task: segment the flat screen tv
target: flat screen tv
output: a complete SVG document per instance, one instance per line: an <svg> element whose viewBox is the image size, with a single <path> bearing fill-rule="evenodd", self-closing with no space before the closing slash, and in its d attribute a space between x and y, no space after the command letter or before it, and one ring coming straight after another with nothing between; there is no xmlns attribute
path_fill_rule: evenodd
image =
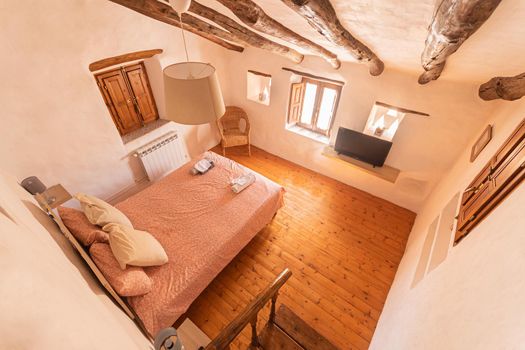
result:
<svg viewBox="0 0 525 350"><path fill-rule="evenodd" d="M392 146L392 142L384 140L349 129L340 127L337 136L334 148L337 153L346 155L370 164L374 166L381 167L384 163Z"/></svg>

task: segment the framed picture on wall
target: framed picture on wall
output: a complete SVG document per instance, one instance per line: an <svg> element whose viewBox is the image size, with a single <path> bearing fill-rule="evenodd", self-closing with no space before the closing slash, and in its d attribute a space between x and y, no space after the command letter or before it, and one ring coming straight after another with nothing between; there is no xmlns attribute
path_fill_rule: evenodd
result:
<svg viewBox="0 0 525 350"><path fill-rule="evenodd" d="M474 161L490 141L492 137L492 125L488 125L476 142L473 146L471 152L470 162L474 162Z"/></svg>

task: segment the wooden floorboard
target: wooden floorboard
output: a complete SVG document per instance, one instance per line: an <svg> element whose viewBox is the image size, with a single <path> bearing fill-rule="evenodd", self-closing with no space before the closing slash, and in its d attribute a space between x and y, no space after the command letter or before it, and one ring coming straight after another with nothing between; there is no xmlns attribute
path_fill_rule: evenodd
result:
<svg viewBox="0 0 525 350"><path fill-rule="evenodd" d="M281 291L278 302L284 304L329 341L341 349L367 349L369 345L405 247L415 217L414 213L384 200L297 165L252 146L252 157L247 156L245 148L227 149L227 156L234 160L280 184L286 189L285 203L272 222L251 241L246 247L219 275L193 304L186 315L211 338L227 325L252 299L286 267L292 269L293 275ZM250 340L250 329L245 329L232 345L232 349L246 349ZM266 323L269 308L261 313L260 326ZM215 148L216 153L221 153L219 148Z"/></svg>

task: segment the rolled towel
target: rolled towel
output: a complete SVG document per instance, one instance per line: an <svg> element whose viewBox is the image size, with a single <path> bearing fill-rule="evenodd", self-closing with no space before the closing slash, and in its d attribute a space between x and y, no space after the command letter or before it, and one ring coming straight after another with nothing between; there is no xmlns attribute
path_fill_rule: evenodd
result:
<svg viewBox="0 0 525 350"><path fill-rule="evenodd" d="M248 173L232 180L231 185L232 190L234 193L238 193L245 189L247 187L254 183L256 179L255 175L251 173Z"/></svg>

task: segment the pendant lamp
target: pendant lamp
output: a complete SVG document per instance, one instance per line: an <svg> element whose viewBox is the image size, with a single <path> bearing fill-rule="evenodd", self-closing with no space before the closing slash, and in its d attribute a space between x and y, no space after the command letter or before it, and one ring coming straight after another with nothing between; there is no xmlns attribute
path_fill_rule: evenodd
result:
<svg viewBox="0 0 525 350"><path fill-rule="evenodd" d="M166 118L181 124L197 125L211 122L222 116L225 112L225 108L223 98L215 68L210 64L199 62L190 62L186 44L182 19L182 13L186 12L191 4L191 0L169 0L170 4L179 15L183 40L186 56L186 62L177 63L164 68L163 72L166 110Z"/></svg>

